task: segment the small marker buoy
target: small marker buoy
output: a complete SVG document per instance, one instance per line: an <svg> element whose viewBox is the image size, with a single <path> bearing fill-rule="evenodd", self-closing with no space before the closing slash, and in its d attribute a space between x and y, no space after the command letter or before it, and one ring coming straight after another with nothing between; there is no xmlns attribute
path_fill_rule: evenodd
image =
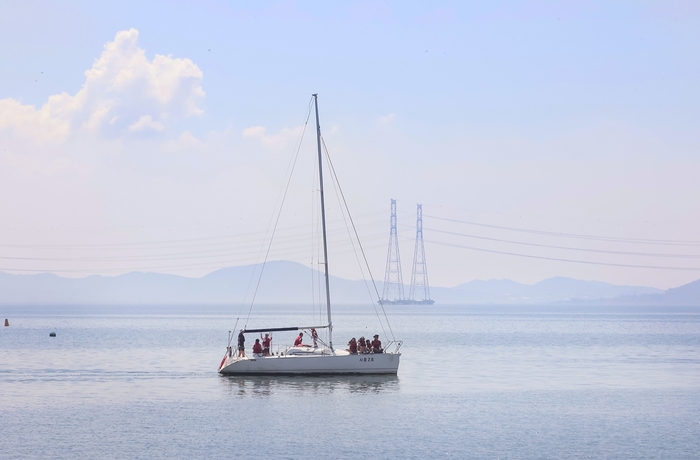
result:
<svg viewBox="0 0 700 460"><path fill-rule="evenodd" d="M55 332L51 332L49 335L49 337L56 337L56 333Z"/></svg>
<svg viewBox="0 0 700 460"><path fill-rule="evenodd" d="M9 322L7 318L6 317L4 324L5 327L9 327Z"/></svg>

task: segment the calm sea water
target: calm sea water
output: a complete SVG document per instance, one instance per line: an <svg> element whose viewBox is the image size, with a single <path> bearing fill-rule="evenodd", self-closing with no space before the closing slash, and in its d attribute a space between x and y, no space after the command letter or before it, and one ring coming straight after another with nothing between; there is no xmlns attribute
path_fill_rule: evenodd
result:
<svg viewBox="0 0 700 460"><path fill-rule="evenodd" d="M700 458L700 308L634 308L395 306L388 311L396 337L405 340L398 377L276 378L220 377L216 371L226 345L227 331L234 327L233 309L222 307L92 307L0 307L0 321L8 317L11 325L0 330L0 458L50 458L54 459L135 458L508 458L512 459L573 458ZM354 336L386 335L370 310L340 306L334 312L336 345ZM306 324L309 318L294 314L294 307L263 307L249 322L249 327ZM277 346L292 341L293 333L275 335Z"/></svg>

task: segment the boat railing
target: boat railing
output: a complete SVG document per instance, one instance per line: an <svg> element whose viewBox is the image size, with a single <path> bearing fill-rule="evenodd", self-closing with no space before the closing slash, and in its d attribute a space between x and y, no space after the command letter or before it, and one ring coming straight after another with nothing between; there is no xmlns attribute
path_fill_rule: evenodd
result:
<svg viewBox="0 0 700 460"><path fill-rule="evenodd" d="M384 349L385 353L398 353L403 343L403 341L397 340L392 340L387 342L385 347Z"/></svg>

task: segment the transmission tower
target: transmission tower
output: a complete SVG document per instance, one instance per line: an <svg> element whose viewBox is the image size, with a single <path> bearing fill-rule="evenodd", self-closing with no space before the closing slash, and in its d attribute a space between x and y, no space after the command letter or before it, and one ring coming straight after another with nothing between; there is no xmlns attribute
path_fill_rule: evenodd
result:
<svg viewBox="0 0 700 460"><path fill-rule="evenodd" d="M429 286L423 239L422 218L422 204L417 204L416 236L409 298L411 302L419 304L431 304L435 303L430 298Z"/></svg>
<svg viewBox="0 0 700 460"><path fill-rule="evenodd" d="M381 301L391 302L402 301L404 300L403 282L399 250L397 231L396 206L396 200L392 199L391 200L390 235L382 298Z"/></svg>

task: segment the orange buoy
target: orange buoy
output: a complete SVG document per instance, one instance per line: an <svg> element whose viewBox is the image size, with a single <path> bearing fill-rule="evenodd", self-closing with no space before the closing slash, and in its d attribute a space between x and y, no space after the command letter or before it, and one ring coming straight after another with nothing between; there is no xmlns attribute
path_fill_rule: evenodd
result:
<svg viewBox="0 0 700 460"><path fill-rule="evenodd" d="M9 322L7 318L6 317L4 325L5 327L9 327Z"/></svg>

